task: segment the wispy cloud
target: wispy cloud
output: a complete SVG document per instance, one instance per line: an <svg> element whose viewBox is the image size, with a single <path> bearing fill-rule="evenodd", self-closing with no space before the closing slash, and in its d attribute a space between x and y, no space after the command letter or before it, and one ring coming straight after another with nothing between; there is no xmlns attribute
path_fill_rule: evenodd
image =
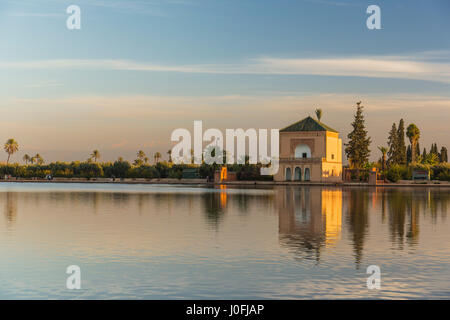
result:
<svg viewBox="0 0 450 320"><path fill-rule="evenodd" d="M303 0L310 3L325 5L328 5L344 7L353 6L358 6L361 4L349 2L341 0L340 1L326 0Z"/></svg>
<svg viewBox="0 0 450 320"><path fill-rule="evenodd" d="M176 65L156 64L127 60L97 59L99 60L79 59L42 60L32 61L0 62L0 69L74 69L119 70L149 72L211 73L216 74L250 74L273 75L311 75L332 76L407 79L433 81L446 83L450 83L450 64L448 52L442 51L431 53L423 53L399 56L363 56L341 57L305 58L286 58L268 57L256 58L233 64L212 64Z"/></svg>
<svg viewBox="0 0 450 320"><path fill-rule="evenodd" d="M65 17L65 15L61 13L48 13L30 12L12 12L8 14L9 16L18 17L24 17L28 18L32 17L37 18L61 18Z"/></svg>
<svg viewBox="0 0 450 320"><path fill-rule="evenodd" d="M128 140L124 139L123 138L120 142L112 144L111 147L112 149L116 149L125 147L128 144Z"/></svg>
<svg viewBox="0 0 450 320"><path fill-rule="evenodd" d="M126 1L104 0L97 0L93 1L84 1L86 5L96 6L109 9L116 10L123 12L129 12L135 14L144 14L158 16L164 16L166 15L160 7L161 3L157 1L132 1L134 0Z"/></svg>

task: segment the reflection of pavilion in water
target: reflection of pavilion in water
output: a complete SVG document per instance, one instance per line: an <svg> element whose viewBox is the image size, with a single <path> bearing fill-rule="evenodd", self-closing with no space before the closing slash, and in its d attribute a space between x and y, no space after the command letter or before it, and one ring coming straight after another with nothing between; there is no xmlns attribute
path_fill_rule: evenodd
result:
<svg viewBox="0 0 450 320"><path fill-rule="evenodd" d="M284 187L276 189L277 195L277 205L279 216L279 234L281 244L296 249L297 253L308 258L312 255L314 259L319 260L321 248L335 245L340 238L341 234L342 216L342 191L338 189L329 189L317 187Z"/></svg>

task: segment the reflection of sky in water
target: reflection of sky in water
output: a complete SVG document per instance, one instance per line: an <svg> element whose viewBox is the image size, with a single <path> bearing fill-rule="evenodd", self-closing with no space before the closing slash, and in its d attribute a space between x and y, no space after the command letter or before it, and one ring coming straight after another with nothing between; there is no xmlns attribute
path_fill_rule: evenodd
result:
<svg viewBox="0 0 450 320"><path fill-rule="evenodd" d="M0 209L4 217L0 222L0 298L287 298L450 298L450 272L449 223L446 216L450 202L450 190L439 188L406 188L402 189L295 187L278 187L262 189L247 189L227 187L211 188L176 186L97 184L18 184L4 183L0 185ZM76 292L65 290L65 268L72 264L80 265L82 272L82 290ZM380 265L382 273L382 291L369 291L366 287L366 267L372 264Z"/></svg>

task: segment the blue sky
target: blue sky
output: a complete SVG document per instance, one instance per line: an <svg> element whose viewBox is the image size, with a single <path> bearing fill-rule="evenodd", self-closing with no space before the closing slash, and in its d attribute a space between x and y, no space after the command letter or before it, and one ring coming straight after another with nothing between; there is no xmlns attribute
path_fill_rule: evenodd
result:
<svg viewBox="0 0 450 320"><path fill-rule="evenodd" d="M203 120L205 127L231 128L240 127L280 128L309 114L318 106L324 110L323 121L341 132L344 139L349 130L355 102L361 100L366 107L367 126L373 139L373 160L378 158L376 145L386 145L387 133L393 123L403 117L407 123L415 122L422 131L422 148L434 142L448 147L450 96L450 1L420 1L408 0L373 1L303 0L156 0L146 1L86 0L80 1L42 0L1 0L0 5L0 112L9 115L1 120L0 138L16 137L22 148L16 160L24 153L40 152L47 160L84 160L92 149L100 149L106 161L122 156L131 160L139 148L151 153L170 149L170 133L177 127L192 128L193 120ZM368 30L366 9L371 3L381 7L382 30ZM81 30L68 30L66 8L73 3L81 7Z"/></svg>

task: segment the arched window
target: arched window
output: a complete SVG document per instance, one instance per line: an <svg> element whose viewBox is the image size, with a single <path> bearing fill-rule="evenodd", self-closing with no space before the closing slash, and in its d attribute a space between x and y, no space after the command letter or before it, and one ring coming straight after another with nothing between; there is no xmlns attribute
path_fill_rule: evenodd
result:
<svg viewBox="0 0 450 320"><path fill-rule="evenodd" d="M294 180L299 181L301 181L301 169L300 167L296 167L294 171Z"/></svg>
<svg viewBox="0 0 450 320"><path fill-rule="evenodd" d="M287 181L291 181L292 179L292 175L291 168L289 167L287 168L286 169L286 176L285 176Z"/></svg>
<svg viewBox="0 0 450 320"><path fill-rule="evenodd" d="M299 144L295 149L295 158L311 158L311 151L310 147L304 144Z"/></svg>
<svg viewBox="0 0 450 320"><path fill-rule="evenodd" d="M310 169L308 168L306 168L304 172L304 180L306 181L310 181Z"/></svg>

